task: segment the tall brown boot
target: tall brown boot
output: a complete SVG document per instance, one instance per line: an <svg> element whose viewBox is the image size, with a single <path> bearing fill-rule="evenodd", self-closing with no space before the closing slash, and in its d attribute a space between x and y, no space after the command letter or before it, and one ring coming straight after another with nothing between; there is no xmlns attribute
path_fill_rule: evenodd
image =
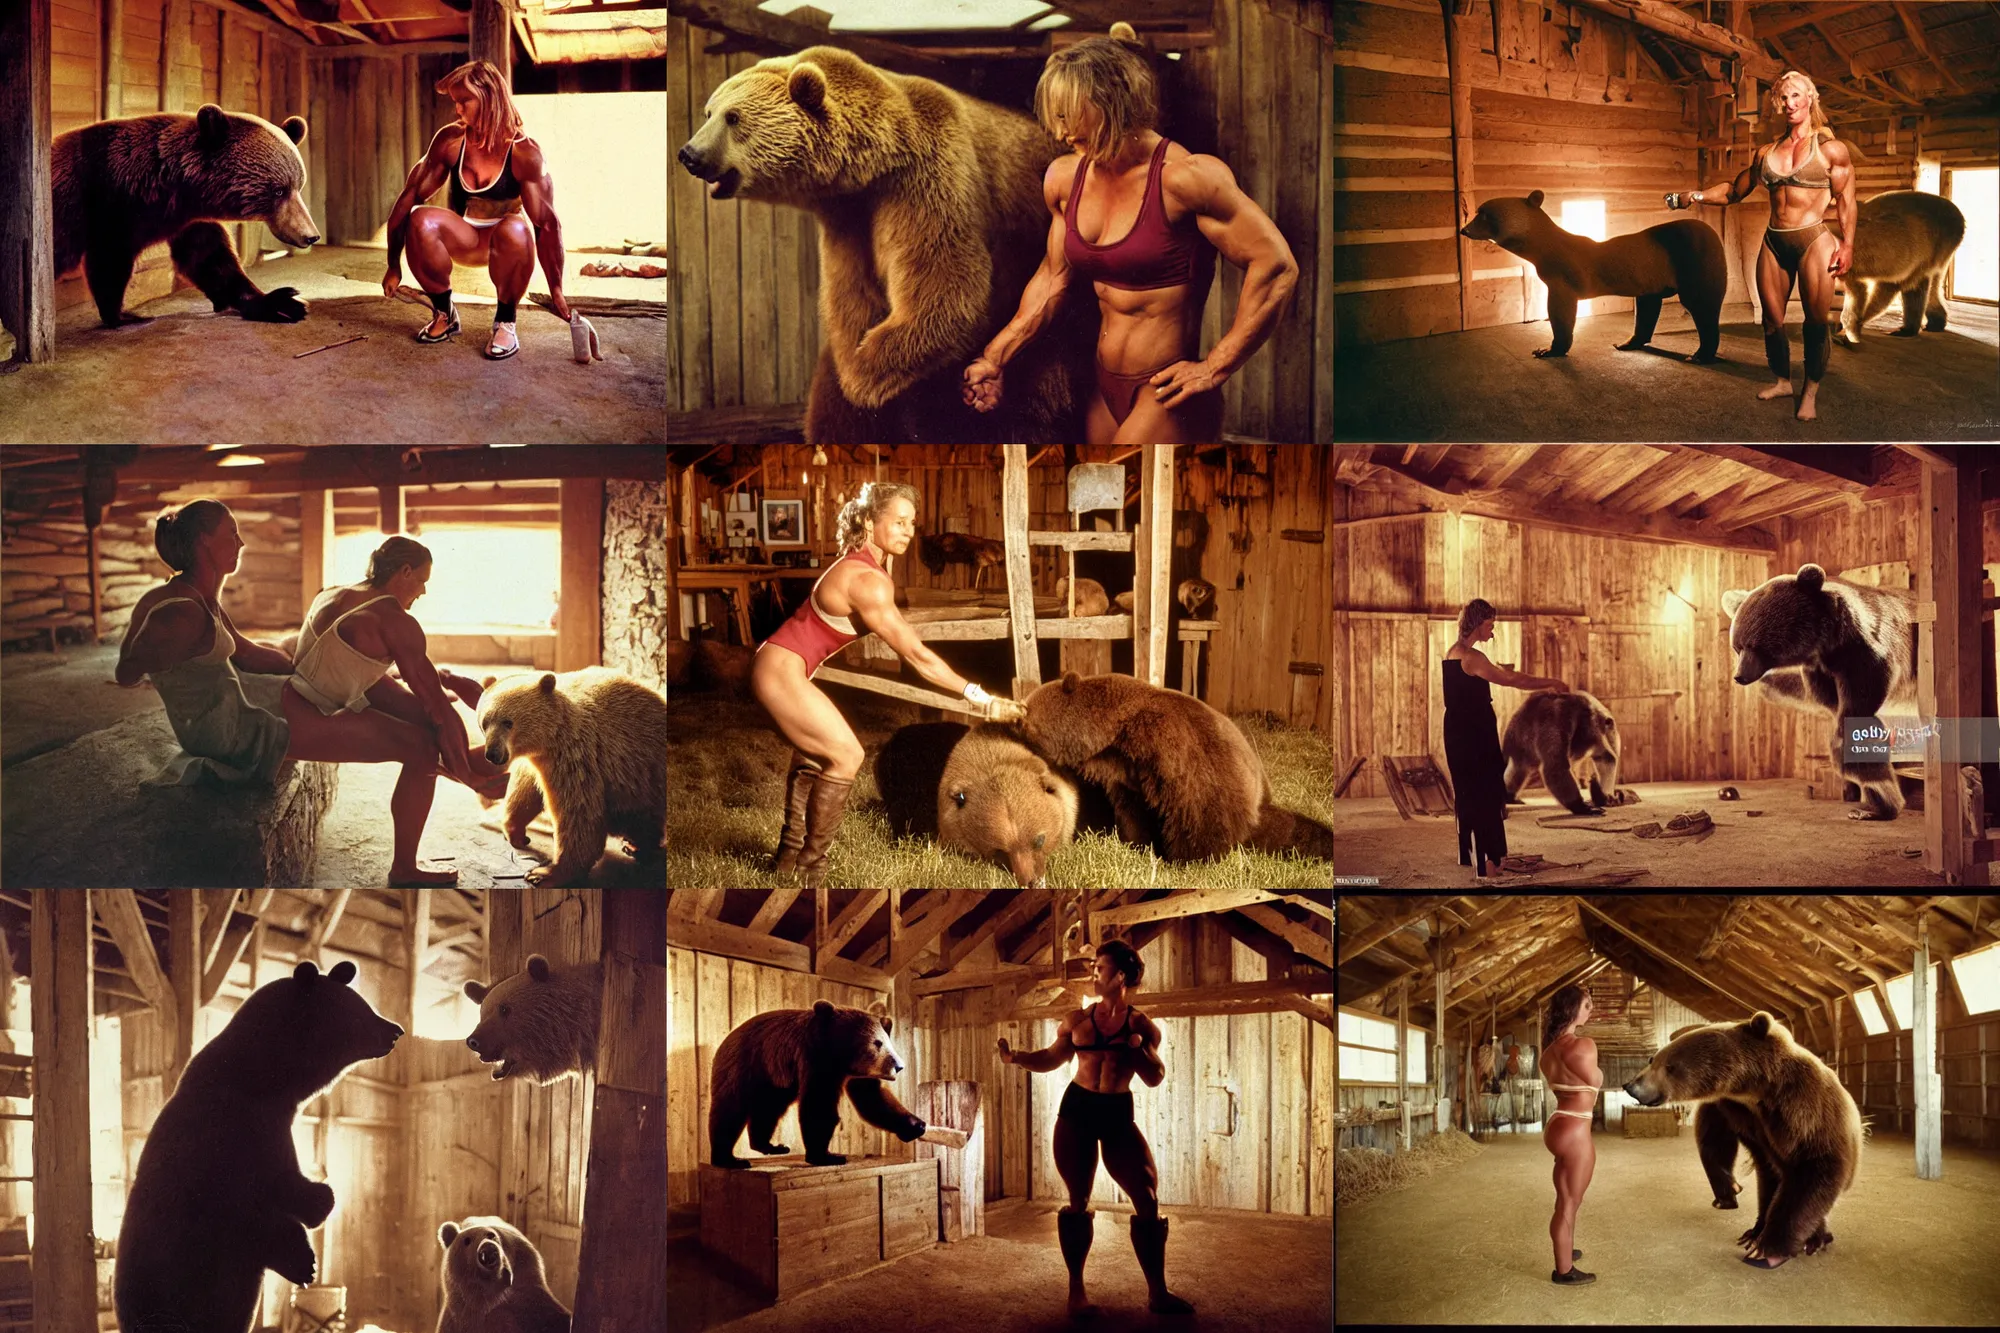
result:
<svg viewBox="0 0 2000 1333"><path fill-rule="evenodd" d="M804 877L804 888L815 889L822 886L826 876L828 859L854 780L838 780L821 773L813 782L807 804L804 841L797 864Z"/></svg>
<svg viewBox="0 0 2000 1333"><path fill-rule="evenodd" d="M1087 1318L1098 1314L1098 1308L1084 1299L1083 1272L1094 1234L1094 1213L1087 1211L1076 1212L1064 1207L1057 1215L1060 1247L1069 1273L1069 1315L1074 1318Z"/></svg>
<svg viewBox="0 0 2000 1333"><path fill-rule="evenodd" d="M1134 1215L1131 1225L1131 1236L1133 1247L1149 1287L1149 1309L1156 1313L1191 1313L1194 1308L1191 1303L1169 1292L1164 1281L1164 1251L1169 1229L1166 1217L1145 1218Z"/></svg>
<svg viewBox="0 0 2000 1333"><path fill-rule="evenodd" d="M814 784L821 771L818 764L801 752L794 750L787 780L784 825L771 869L774 875L789 875L795 872L804 841L808 800Z"/></svg>

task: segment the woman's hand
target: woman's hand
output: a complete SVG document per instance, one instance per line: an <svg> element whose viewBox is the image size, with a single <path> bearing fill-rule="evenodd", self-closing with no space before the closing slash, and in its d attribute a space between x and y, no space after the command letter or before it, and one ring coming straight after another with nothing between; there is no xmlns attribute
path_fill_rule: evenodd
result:
<svg viewBox="0 0 2000 1333"><path fill-rule="evenodd" d="M1161 406L1171 410L1184 406L1193 395L1218 390L1227 376L1223 373L1213 369L1204 362L1183 360L1172 364L1153 376L1150 383Z"/></svg>
<svg viewBox="0 0 2000 1333"><path fill-rule="evenodd" d="M1000 365L982 355L967 366L963 374L962 398L966 404L983 413L993 411L999 404L1003 390L1003 371Z"/></svg>
<svg viewBox="0 0 2000 1333"><path fill-rule="evenodd" d="M443 766L450 775L468 786L473 786L476 782L470 764L469 755L462 736L440 737L440 751ZM452 728L453 731L462 731L462 728Z"/></svg>
<svg viewBox="0 0 2000 1333"><path fill-rule="evenodd" d="M1851 244L1843 240L1837 247L1829 262L1829 273L1837 277L1845 275L1851 267L1853 252Z"/></svg>
<svg viewBox="0 0 2000 1333"><path fill-rule="evenodd" d="M382 280L382 287L385 297L393 300L398 298L398 293L401 285L400 274L396 269L386 272Z"/></svg>
<svg viewBox="0 0 2000 1333"><path fill-rule="evenodd" d="M997 1042L998 1056L1003 1063L1012 1064L1015 1058L1006 1039L1001 1037Z"/></svg>

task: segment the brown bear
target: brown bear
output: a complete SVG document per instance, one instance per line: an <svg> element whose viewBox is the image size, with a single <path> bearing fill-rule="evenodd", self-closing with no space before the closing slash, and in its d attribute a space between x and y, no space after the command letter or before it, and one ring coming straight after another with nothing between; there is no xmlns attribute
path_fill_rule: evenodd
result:
<svg viewBox="0 0 2000 1333"><path fill-rule="evenodd" d="M498 1217L476 1215L461 1222L447 1221L439 1227L438 1240L443 1252L439 1272L444 1296L436 1333L570 1333L572 1313L549 1292L542 1256L524 1234Z"/></svg>
<svg viewBox="0 0 2000 1333"><path fill-rule="evenodd" d="M1074 610L1068 610L1069 579L1065 577L1058 580L1055 587L1055 596L1065 604L1065 614L1079 617L1098 616L1109 613L1110 602L1101 583L1087 578L1079 578L1076 582Z"/></svg>
<svg viewBox="0 0 2000 1333"><path fill-rule="evenodd" d="M1749 1149L1758 1178L1758 1215L1737 1242L1750 1248L1745 1263L1773 1269L1801 1252L1811 1255L1834 1240L1825 1220L1838 1198L1852 1183L1863 1147L1864 1129L1857 1107L1832 1070L1794 1040L1786 1027L1761 1010L1746 1022L1706 1025L1676 1036L1623 1090L1641 1106L1656 1106L1668 1101L1700 1101L1696 1119L1697 1148L1720 1207L1733 1207L1735 1144Z"/></svg>
<svg viewBox="0 0 2000 1333"><path fill-rule="evenodd" d="M1043 192L1043 172L1065 148L1026 115L965 96L932 80L880 70L838 47L818 46L763 61L724 80L708 97L704 121L677 155L686 170L710 184L711 199L752 198L809 210L818 221L822 350L808 398L805 431L807 443L874 443L897 440L1054 443L1081 438L1077 370L1090 356L1096 320L1067 318L1053 336L1035 339L1008 368L1008 392L995 413L976 413L961 400L960 373L1012 314L1046 247L1050 218Z"/></svg>
<svg viewBox="0 0 2000 1333"><path fill-rule="evenodd" d="M785 1111L796 1101L808 1165L841 1165L847 1158L829 1151L843 1089L859 1116L906 1142L920 1138L928 1126L896 1100L885 1084L904 1068L890 1041L892 1022L883 1012L840 1007L821 999L810 1009L772 1010L752 1017L731 1031L717 1050L713 1061L709 1129L712 1164L743 1169L750 1164L734 1155L735 1142L747 1123L751 1146L766 1155L786 1154L790 1148L770 1140Z"/></svg>
<svg viewBox="0 0 2000 1333"><path fill-rule="evenodd" d="M1947 312L1942 296L1945 268L1964 238L1967 220L1957 205L1937 194L1914 190L1896 190L1879 194L1859 203L1851 268L1840 278L1846 294L1835 340L1848 347L1859 347L1861 328L1901 294L1903 323L1891 336L1916 337L1921 330L1941 331L1947 327ZM1835 218L1826 220L1838 230Z"/></svg>
<svg viewBox="0 0 2000 1333"><path fill-rule="evenodd" d="M482 695L477 715L491 763L513 766L505 801L505 829L514 847L529 847L528 824L546 805L556 826L556 863L529 872L529 882L556 887L583 882L604 851L607 833L624 837L628 854L651 864L664 848L666 804L666 702L658 692L622 673L596 667L560 674L521 674L500 679Z"/></svg>
<svg viewBox="0 0 2000 1333"><path fill-rule="evenodd" d="M1049 855L1074 841L1079 812L1079 791L1074 778L1054 768L1004 727L984 725L970 729L952 750L936 793L936 821L940 846L1007 869L1019 886L1044 888Z"/></svg>
<svg viewBox="0 0 2000 1333"><path fill-rule="evenodd" d="M223 1029L193 1056L145 1140L119 1234L114 1284L119 1327L132 1333L172 1330L241 1330L249 1327L267 1267L299 1286L312 1283L317 1261L306 1230L323 1224L336 1202L331 1187L300 1172L291 1126L301 1104L334 1082L350 1064L387 1056L404 1029L379 1015L351 986L356 964L343 960L324 975L307 960L287 976L260 987L244 1001Z"/></svg>
<svg viewBox="0 0 2000 1333"><path fill-rule="evenodd" d="M237 309L246 320L296 323L308 313L292 286L262 292L244 273L222 221L261 221L288 245L304 248L318 243L318 230L301 194L307 170L298 148L307 135L307 122L294 115L278 127L260 117L205 104L194 114L162 113L101 121L54 137L50 181L56 278L66 277L81 265L104 326L147 320L123 310L124 295L137 256L148 246L168 240L174 267L210 300L214 310Z"/></svg>
<svg viewBox="0 0 2000 1333"><path fill-rule="evenodd" d="M604 976L601 963L551 964L542 954L530 954L524 970L490 986L472 980L464 983L464 993L481 1006L481 1020L465 1042L484 1062L496 1064L491 1077L497 1081L520 1074L544 1085L571 1073L595 1068Z"/></svg>
<svg viewBox="0 0 2000 1333"><path fill-rule="evenodd" d="M1128 843L1153 846L1170 861L1214 858L1243 843L1268 851L1295 850L1331 858L1331 829L1273 804L1261 762L1240 729L1223 714L1193 697L1116 674L1084 678L1072 672L1035 690L1026 701L1027 715L1020 725L1029 744L1050 761L1103 788L1115 812L1119 835Z"/></svg>
<svg viewBox="0 0 2000 1333"><path fill-rule="evenodd" d="M1532 263L1548 290L1547 309L1553 332L1552 346L1534 351L1535 357L1564 356L1571 348L1578 300L1595 296L1636 296L1635 333L1618 350L1644 348L1650 342L1665 296L1677 295L1696 326L1700 346L1688 360L1700 364L1718 359L1719 317L1727 285L1727 260L1720 237L1705 222L1681 219L1601 242L1563 230L1542 211L1543 192L1537 189L1525 198L1506 197L1487 200L1458 234L1474 240L1488 240Z"/></svg>

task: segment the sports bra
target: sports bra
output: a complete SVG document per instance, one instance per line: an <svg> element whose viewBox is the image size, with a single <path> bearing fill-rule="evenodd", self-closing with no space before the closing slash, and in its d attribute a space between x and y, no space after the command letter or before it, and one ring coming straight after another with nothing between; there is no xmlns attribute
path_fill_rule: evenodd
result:
<svg viewBox="0 0 2000 1333"><path fill-rule="evenodd" d="M1774 173L1770 163L1770 153L1768 149L1762 158L1761 171L1762 179L1767 188L1784 185L1813 189L1830 188L1830 176L1827 164L1820 150L1818 136L1814 134L1809 145L1810 151L1805 161L1796 163L1790 175L1780 177ZM1818 178L1808 177L1803 173L1816 164L1818 169Z"/></svg>
<svg viewBox="0 0 2000 1333"><path fill-rule="evenodd" d="M1084 240L1076 228L1077 208L1091 167L1087 157L1077 169L1065 215L1064 254L1069 267L1084 278L1115 288L1135 291L1188 285L1205 298L1213 271L1214 252L1191 215L1174 224L1169 223L1159 179L1170 141L1162 136L1152 156L1138 215L1124 238L1105 246Z"/></svg>
<svg viewBox="0 0 2000 1333"><path fill-rule="evenodd" d="M1121 1039L1130 1033L1133 1014L1137 1011L1128 1005L1124 1021L1118 1029L1107 1035L1098 1029L1095 1017L1096 1006L1092 1005L1086 1012L1086 1017L1090 1024L1092 1033L1099 1039L1092 1043L1078 1043L1072 1035L1071 1042L1072 1047L1079 1050L1098 1050L1112 1045L1115 1039Z"/></svg>
<svg viewBox="0 0 2000 1333"><path fill-rule="evenodd" d="M469 134L462 137L459 158L450 175L448 205L451 211L467 216L467 208L475 201L491 204L498 204L519 199L521 191L519 183L511 169L513 143L519 142L523 135L510 142L498 177L485 187L473 189L466 184L464 177L464 158L466 143L469 139ZM497 217L508 210L490 214ZM482 209L482 215L487 215L488 210Z"/></svg>

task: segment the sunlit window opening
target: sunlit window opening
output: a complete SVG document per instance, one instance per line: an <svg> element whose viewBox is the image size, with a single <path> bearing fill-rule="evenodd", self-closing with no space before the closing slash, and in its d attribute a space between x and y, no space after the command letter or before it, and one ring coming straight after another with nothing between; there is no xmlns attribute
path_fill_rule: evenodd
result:
<svg viewBox="0 0 2000 1333"><path fill-rule="evenodd" d="M1913 972L1896 978L1884 984L1883 989L1889 999L1898 1027L1907 1030L1913 1025ZM1929 969L1929 983L1932 989L1933 1001L1935 1005L1939 965L1933 961Z"/></svg>
<svg viewBox="0 0 2000 1333"><path fill-rule="evenodd" d="M1952 960L1950 967L1969 1014L1987 1013L2000 1008L2000 944Z"/></svg>
<svg viewBox="0 0 2000 1333"><path fill-rule="evenodd" d="M1851 997L1866 1032L1870 1035L1876 1035L1888 1031L1887 1023L1881 1012L1872 989L1856 991Z"/></svg>
<svg viewBox="0 0 2000 1333"><path fill-rule="evenodd" d="M1560 225L1566 230L1601 242L1606 239L1606 211L1603 199L1589 200L1566 200L1562 205ZM1589 298L1578 302L1577 314L1579 319L1592 313L1593 303Z"/></svg>
<svg viewBox="0 0 2000 1333"><path fill-rule="evenodd" d="M1338 1016L1337 1078L1342 1082L1396 1083L1395 1057L1396 1023L1342 1011ZM1408 1082L1427 1082L1426 1033L1412 1026L1408 1032L1408 1047L1406 1053L1406 1075Z"/></svg>
<svg viewBox="0 0 2000 1333"><path fill-rule="evenodd" d="M412 535L431 551L434 565L425 593L411 611L428 631L548 630L558 605L560 529L482 527L434 529ZM333 556L327 575L329 583L356 584L366 578L369 555L384 541L380 532L362 531L335 537Z"/></svg>

